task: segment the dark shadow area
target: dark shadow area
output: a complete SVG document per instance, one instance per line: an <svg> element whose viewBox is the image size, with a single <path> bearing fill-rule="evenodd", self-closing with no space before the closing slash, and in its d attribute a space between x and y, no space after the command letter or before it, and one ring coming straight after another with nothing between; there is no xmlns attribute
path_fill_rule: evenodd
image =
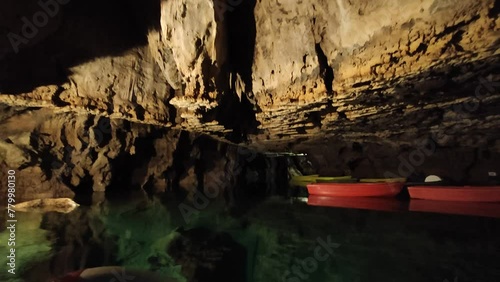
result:
<svg viewBox="0 0 500 282"><path fill-rule="evenodd" d="M494 6L489 12L488 16L491 18L499 17L498 16L499 13L500 15L500 0L496 0Z"/></svg>
<svg viewBox="0 0 500 282"><path fill-rule="evenodd" d="M256 25L254 11L256 0L248 0L235 7L233 11L226 12L225 21L225 25L228 39L227 44L228 59L231 66L232 66L231 71L240 75L245 85L245 92L252 92L252 68L254 55L256 32ZM234 85L234 75L231 84Z"/></svg>
<svg viewBox="0 0 500 282"><path fill-rule="evenodd" d="M167 174L172 175L174 179L171 179L171 185L170 189L172 189L178 198L183 198L187 195L186 191L182 190L179 185L181 178L186 172L186 168L184 165L184 160L188 160L190 159L189 155L192 144L188 132L183 131L179 137L177 146L175 151L173 154L173 161L172 166L167 172Z"/></svg>
<svg viewBox="0 0 500 282"><path fill-rule="evenodd" d="M246 276L247 252L245 248L237 242L227 233L217 233L206 228L198 228L194 229L186 230L179 229L180 236L173 240L168 247L167 252L174 260L179 265L183 265L182 272L188 279L188 281L236 281L247 282Z"/></svg>
<svg viewBox="0 0 500 282"><path fill-rule="evenodd" d="M224 2L223 5L215 5L215 14L217 21L217 29L218 33L216 38L217 58L221 64L216 79L217 89L224 94L219 102L219 106L212 115L218 121L227 128L234 131L227 137L230 141L238 143L246 140L247 134L255 132L258 123L255 116L254 105L248 100L247 95L252 95L253 90L252 81L252 69L254 53L256 33L256 25L254 13L255 0L244 1L240 4L234 5ZM237 88L238 88L242 97L238 97Z"/></svg>
<svg viewBox="0 0 500 282"><path fill-rule="evenodd" d="M320 68L320 74L323 79L326 88L329 94L333 92L333 88L334 72L332 67L328 65L328 60L325 54L320 45L321 44L315 44L315 50L317 55Z"/></svg>
<svg viewBox="0 0 500 282"><path fill-rule="evenodd" d="M219 107L215 109L216 113L216 120L227 128L233 131L225 136L230 141L236 143L247 141L247 135L255 133L259 124L256 119L255 112L252 105L245 96L242 96L241 102L236 94L234 92L223 95L219 103Z"/></svg>
<svg viewBox="0 0 500 282"><path fill-rule="evenodd" d="M155 140L162 137L162 130L155 130L147 137L137 138L134 144L135 150L135 154L131 155L127 154L121 154L111 162L113 176L112 183L106 190L106 196L117 197L128 195L133 191L137 191L141 189L140 184L135 182L136 178L140 179L147 172L148 162L156 155L156 151L153 145ZM120 132L116 132L119 139L119 137Z"/></svg>
<svg viewBox="0 0 500 282"><path fill-rule="evenodd" d="M31 46L21 44L19 53L9 52L0 61L0 93L15 94L29 92L38 86L65 83L71 73L70 68L100 57L116 56L136 47L146 45L148 30L158 29L160 18L160 0L149 0L137 2L132 0L109 0L105 1L93 0L72 0L68 4L60 6L60 10L57 15L61 21L56 31L52 33L36 44ZM34 14L27 10L25 15L18 15L31 19ZM14 23L21 27L23 23L20 18L18 23ZM15 32L10 30L5 30L1 33ZM7 28L0 26L0 32Z"/></svg>
<svg viewBox="0 0 500 282"><path fill-rule="evenodd" d="M92 201L93 187L93 180L91 176L89 175L85 175L80 182L80 184L76 187L75 187L71 184L71 180L70 176L65 177L63 176L61 180L67 185L72 188L72 189L75 193L74 201L82 205L91 205Z"/></svg>

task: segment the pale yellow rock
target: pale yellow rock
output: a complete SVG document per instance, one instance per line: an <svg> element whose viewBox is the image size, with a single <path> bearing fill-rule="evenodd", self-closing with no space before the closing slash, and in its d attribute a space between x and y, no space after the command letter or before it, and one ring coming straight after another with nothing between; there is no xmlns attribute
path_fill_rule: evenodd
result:
<svg viewBox="0 0 500 282"><path fill-rule="evenodd" d="M78 207L79 205L71 199L67 198L49 198L45 199L39 199L21 203L16 204L14 210L22 212L50 212L69 213Z"/></svg>

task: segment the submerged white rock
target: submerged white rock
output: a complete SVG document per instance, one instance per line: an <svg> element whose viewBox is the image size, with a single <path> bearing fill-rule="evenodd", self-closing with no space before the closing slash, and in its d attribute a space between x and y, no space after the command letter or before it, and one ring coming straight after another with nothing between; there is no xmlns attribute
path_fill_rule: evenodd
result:
<svg viewBox="0 0 500 282"><path fill-rule="evenodd" d="M53 211L63 213L68 213L72 211L80 205L75 202L69 198L49 198L47 199L38 199L17 204L16 204L14 209L17 211L26 212L48 212Z"/></svg>
<svg viewBox="0 0 500 282"><path fill-rule="evenodd" d="M96 281L118 281L116 280L125 281L131 281L154 282L176 282L177 280L155 273L143 270L131 269L125 269L124 267L116 266L107 266L101 267L91 268L71 273L68 274L59 281L89 281L87 282Z"/></svg>

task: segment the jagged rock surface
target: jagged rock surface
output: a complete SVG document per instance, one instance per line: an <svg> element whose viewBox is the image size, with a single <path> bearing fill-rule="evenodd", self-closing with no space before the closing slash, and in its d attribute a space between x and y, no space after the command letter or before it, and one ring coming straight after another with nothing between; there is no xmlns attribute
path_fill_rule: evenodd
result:
<svg viewBox="0 0 500 282"><path fill-rule="evenodd" d="M115 15L116 24L102 27L96 39L80 47L80 52L71 52L56 46L63 39L65 47L74 47L88 37L91 31L98 29L111 7L89 14L97 23L90 23L87 18L69 16L78 14L79 1L60 8L64 13L50 21L53 27L36 36L37 50L26 46L15 57L8 52L8 42L2 43L4 56L0 73L0 101L12 105L56 107L60 110L89 112L134 121L206 133L236 141L248 139L255 143L264 143L268 140L284 143L299 138L332 133L346 135L352 138L399 136L404 128L425 123L424 131L449 126L455 111L451 107L475 99L475 90L487 81L491 91L480 101L489 108L480 115L472 112L472 126L463 125L464 132L478 128L490 131L497 130L498 116L492 109L498 104L499 19L496 1L425 1L401 4L397 1L326 1L288 2L234 1L221 6L208 0L150 1L135 12L127 1L124 15ZM154 15L147 21L137 22L128 41L116 31L126 16L136 17ZM19 30L22 23L6 17L3 24L5 32ZM21 87L17 83L28 80L20 77L28 66L32 67L31 77L36 79ZM37 7L15 6L28 16ZM122 43L122 52L114 53L111 46ZM80 40L69 34L81 30ZM226 113L231 108L243 113ZM237 138L231 138L229 131L236 132ZM105 38L106 33L114 34L114 38ZM48 53L47 58L40 58L41 53ZM393 121L388 128L387 120Z"/></svg>
<svg viewBox="0 0 500 282"><path fill-rule="evenodd" d="M139 188L151 193L159 193L167 191L185 191L191 199L200 188L211 187L212 191L216 188L221 196L237 183L230 179L237 178L241 171L235 163L239 152L235 147L224 144L216 145L216 142L200 135L133 123L119 119L115 120L91 115L80 115L73 113L55 113L49 109L43 108L36 110L25 109L12 111L8 108L2 108L11 115L2 116L0 130L2 139L0 143L0 172L6 180L8 170L16 170L16 201L47 198L73 197L75 193L84 195L93 192L113 192L124 193ZM0 193L6 193L7 185L0 187Z"/></svg>

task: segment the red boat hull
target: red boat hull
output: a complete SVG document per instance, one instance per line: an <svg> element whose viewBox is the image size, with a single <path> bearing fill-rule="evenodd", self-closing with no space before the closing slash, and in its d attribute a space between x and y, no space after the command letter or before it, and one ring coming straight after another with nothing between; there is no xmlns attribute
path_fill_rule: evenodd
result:
<svg viewBox="0 0 500 282"><path fill-rule="evenodd" d="M407 187L411 198L416 199L440 201L470 202L500 202L500 186L479 187L465 186L466 187L458 186L416 186L412 187Z"/></svg>
<svg viewBox="0 0 500 282"><path fill-rule="evenodd" d="M366 197L332 197L312 195L308 199L308 205L314 206L333 207L341 208L360 209L368 210L385 211L402 211L407 209L405 204L403 204L395 198L388 198Z"/></svg>
<svg viewBox="0 0 500 282"><path fill-rule="evenodd" d="M391 197L395 196L400 193L405 183L399 183L395 182L393 183L321 183L311 184L307 185L308 191L310 195L314 195L334 197Z"/></svg>

